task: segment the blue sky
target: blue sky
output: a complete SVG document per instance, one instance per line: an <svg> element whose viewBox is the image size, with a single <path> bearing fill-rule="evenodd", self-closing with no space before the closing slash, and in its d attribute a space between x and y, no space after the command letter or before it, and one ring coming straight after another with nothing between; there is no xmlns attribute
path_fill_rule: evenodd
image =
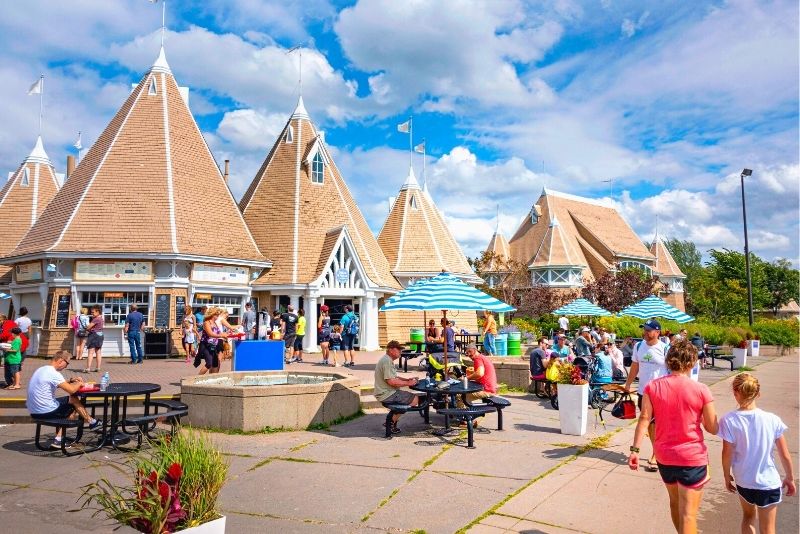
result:
<svg viewBox="0 0 800 534"><path fill-rule="evenodd" d="M413 114L415 142L427 139L427 183L467 255L475 255L488 241L494 229L495 205L501 205L500 228L509 238L543 187L612 201L643 239L651 239L657 217L662 235L695 241L699 248L743 248L738 174L744 166L755 170L747 185L751 249L765 258L787 257L798 263L798 6L792 1L660 2L600 0L596 1L350 1L167 1L166 54L178 82L191 88L191 107L218 161L232 159L231 187L237 198L245 191L299 97L297 55L286 51L299 44L303 51L303 95L311 116L325 132L335 158L370 225L377 233L388 211L388 198L396 193L408 172L408 138L395 127ZM59 172L79 129L88 148L158 54L162 5L143 0L50 2L31 0L0 5L0 114L6 118L0 130L0 160L10 172L31 151L37 131L38 102L25 91L40 74L45 73L45 145ZM414 156L416 174L421 175L422 156Z"/></svg>

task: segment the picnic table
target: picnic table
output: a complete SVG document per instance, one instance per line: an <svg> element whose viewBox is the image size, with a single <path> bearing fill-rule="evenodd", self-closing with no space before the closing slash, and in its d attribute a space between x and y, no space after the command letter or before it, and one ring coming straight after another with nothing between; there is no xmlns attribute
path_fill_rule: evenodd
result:
<svg viewBox="0 0 800 534"><path fill-rule="evenodd" d="M437 408L437 412L445 416L445 429L434 433L441 435L451 432L450 418L464 417L467 421L468 439L468 448L474 448L473 430L472 421L474 417L485 415L496 410L491 406L474 406L469 404L466 398L467 394L484 390L483 385L477 382L469 381L465 387L462 381L450 383L445 387L440 387L441 382L437 382L427 378L420 381L409 389L425 393L428 405L434 405L434 399L439 400L439 406L444 400L444 407ZM456 396L461 395L465 408L457 409Z"/></svg>
<svg viewBox="0 0 800 534"><path fill-rule="evenodd" d="M137 395L144 395L144 416L149 415L150 407L150 394L160 391L161 385L153 383L140 383L116 382L108 385L107 390L85 391L80 391L76 394L86 400L93 398L102 399L103 423L101 435L96 446L92 447L86 450L97 450L104 446L109 446L117 450L118 443L130 441L130 434L124 431L123 423L127 418L127 406L129 397ZM95 407L100 407L99 402Z"/></svg>
<svg viewBox="0 0 800 534"><path fill-rule="evenodd" d="M734 358L732 354L721 354L723 347L718 345L709 345L707 348L707 352L706 356L710 356L712 361L711 366L715 368L715 360L720 359L728 361L732 372L734 368L733 360Z"/></svg>

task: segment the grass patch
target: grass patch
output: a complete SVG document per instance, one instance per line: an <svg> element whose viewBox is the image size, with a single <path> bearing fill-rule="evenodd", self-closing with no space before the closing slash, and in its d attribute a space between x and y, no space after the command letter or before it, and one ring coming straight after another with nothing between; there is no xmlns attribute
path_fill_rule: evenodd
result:
<svg viewBox="0 0 800 534"><path fill-rule="evenodd" d="M552 447L565 448L576 447L576 445L575 444L563 443L550 443L549 445L554 446Z"/></svg>
<svg viewBox="0 0 800 534"><path fill-rule="evenodd" d="M269 434L298 431L300 429L296 429L281 427L276 428L274 427L266 426L263 428L258 430L248 431L237 429L226 429L215 427L198 428L198 429L206 432L217 433L228 435L250 435Z"/></svg>
<svg viewBox="0 0 800 534"><path fill-rule="evenodd" d="M221 453L225 456L235 457L246 458L251 458L254 456L250 454L237 453L233 453L223 452Z"/></svg>
<svg viewBox="0 0 800 534"><path fill-rule="evenodd" d="M317 440L315 439L310 441L296 446L290 449L290 452L296 452L310 445L316 444Z"/></svg>
<svg viewBox="0 0 800 534"><path fill-rule="evenodd" d="M250 468L248 472L254 471L259 468L272 462L278 460L290 462L303 463L309 463L311 464L318 463L314 460L299 458L286 457L276 456L271 456L259 462Z"/></svg>
<svg viewBox="0 0 800 534"><path fill-rule="evenodd" d="M515 387L509 386L504 383L499 383L497 387L498 387L498 394L503 395L501 394L514 393L528 393L527 388Z"/></svg>
<svg viewBox="0 0 800 534"><path fill-rule="evenodd" d="M308 431L330 431L330 427L342 424L359 418L365 414L363 410L360 407L357 412L353 414L348 416L344 416L337 418L329 423L317 423L309 425L306 429Z"/></svg>
<svg viewBox="0 0 800 534"><path fill-rule="evenodd" d="M742 366L736 369L737 372L747 372L754 371L755 369L751 367L747 366Z"/></svg>

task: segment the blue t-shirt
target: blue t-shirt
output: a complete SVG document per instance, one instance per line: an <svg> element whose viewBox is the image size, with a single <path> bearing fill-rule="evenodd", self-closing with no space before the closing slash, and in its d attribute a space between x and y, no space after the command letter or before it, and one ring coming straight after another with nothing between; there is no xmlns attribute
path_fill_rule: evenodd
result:
<svg viewBox="0 0 800 534"><path fill-rule="evenodd" d="M144 321L144 317L142 313L137 310L129 313L126 318L126 324L128 327L128 333L136 333L140 332L142 324Z"/></svg>
<svg viewBox="0 0 800 534"><path fill-rule="evenodd" d="M342 316L340 320L340 324L342 327L342 335L349 335L349 326L351 321L352 321L355 314L351 311Z"/></svg>
<svg viewBox="0 0 800 534"><path fill-rule="evenodd" d="M603 383L609 383L612 381L613 371L613 365L611 357L602 352L595 355L596 363L595 372L592 377L592 382Z"/></svg>

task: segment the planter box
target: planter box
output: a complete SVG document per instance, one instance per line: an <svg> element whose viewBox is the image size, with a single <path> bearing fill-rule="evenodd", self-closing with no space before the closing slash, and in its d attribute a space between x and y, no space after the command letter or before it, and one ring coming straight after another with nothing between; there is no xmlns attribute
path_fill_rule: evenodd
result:
<svg viewBox="0 0 800 534"><path fill-rule="evenodd" d="M738 369L738 368L746 365L748 349L732 348L733 361L733 365L734 369Z"/></svg>
<svg viewBox="0 0 800 534"><path fill-rule="evenodd" d="M558 384L557 388L558 394L558 402L560 426L562 434L576 435L581 436L585 434L587 429L588 401L588 394L589 388L588 384L580 385L562 384Z"/></svg>
<svg viewBox="0 0 800 534"><path fill-rule="evenodd" d="M748 356L755 357L759 357L760 347L760 340L748 340L748 348L747 350Z"/></svg>
<svg viewBox="0 0 800 534"><path fill-rule="evenodd" d="M225 534L226 516L222 516L215 520L207 522L197 526L175 532L177 534ZM138 531L128 526L123 526L115 531L120 534L137 533Z"/></svg>

